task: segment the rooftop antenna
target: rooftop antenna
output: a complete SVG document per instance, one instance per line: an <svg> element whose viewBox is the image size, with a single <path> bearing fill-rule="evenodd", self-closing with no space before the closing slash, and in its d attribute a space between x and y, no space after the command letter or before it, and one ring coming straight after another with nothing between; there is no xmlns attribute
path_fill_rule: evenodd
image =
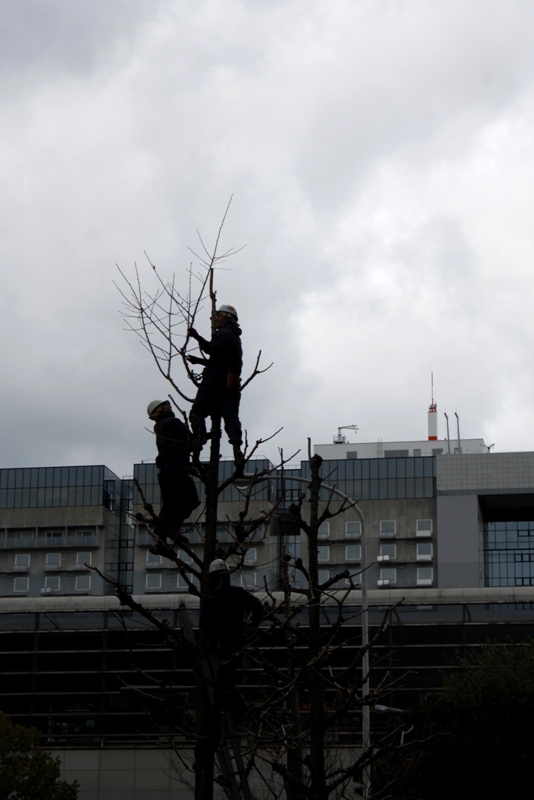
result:
<svg viewBox="0 0 534 800"><path fill-rule="evenodd" d="M352 430L356 432L358 431L358 425L347 425L345 426L338 427L338 431L337 435L334 435L333 440L333 444L344 444L348 443L347 439L345 435L340 432L343 430Z"/></svg>
<svg viewBox="0 0 534 800"><path fill-rule="evenodd" d="M431 403L429 407L428 416L428 441L436 441L438 438L437 409L437 405L434 401L433 390L433 373L431 373Z"/></svg>
<svg viewBox="0 0 534 800"><path fill-rule="evenodd" d="M449 428L449 420L448 416L446 412L444 412L444 415L446 419L447 431L448 455L449 454L451 453L450 439Z"/></svg>
<svg viewBox="0 0 534 800"><path fill-rule="evenodd" d="M461 454L462 452L461 441L460 434L460 430L459 417L456 411L455 410L455 414L457 421L457 434L458 444L457 453Z"/></svg>

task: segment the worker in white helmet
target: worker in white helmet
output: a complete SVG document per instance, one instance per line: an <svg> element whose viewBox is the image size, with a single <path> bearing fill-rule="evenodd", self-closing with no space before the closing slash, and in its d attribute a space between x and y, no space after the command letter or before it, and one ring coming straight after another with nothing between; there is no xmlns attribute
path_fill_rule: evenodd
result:
<svg viewBox="0 0 534 800"><path fill-rule="evenodd" d="M163 539L169 536L178 541L181 526L185 520L199 504L198 494L194 482L189 473L189 433L185 424L176 418L168 401L155 400L148 404L147 411L149 418L155 422L154 428L158 453L156 460L161 496L161 506L158 520L154 526L155 533Z"/></svg>
<svg viewBox="0 0 534 800"><path fill-rule="evenodd" d="M243 462L242 445L242 431L239 417L240 391L240 378L242 367L241 329L238 324L238 317L235 307L228 305L221 305L217 310L214 323L215 329L212 339L209 341L200 336L193 327L189 328L189 336L198 342L201 350L208 355L209 359L190 355L186 358L193 364L199 364L205 367L195 400L190 412L190 420L195 442L199 449L207 442L205 418L214 414L220 414L223 420L228 438L233 447L235 465L242 467Z"/></svg>
<svg viewBox="0 0 534 800"><path fill-rule="evenodd" d="M209 596L206 601L205 610L205 619L209 649L218 662L218 680L216 688L216 697L220 698L223 692L227 693L229 705L236 723L245 711L243 701L236 689L237 671L242 662L243 650L245 645L247 624L253 629L258 626L263 616L263 606L259 599L242 587L232 585L230 581L230 573L227 563L222 559L216 559L209 565Z"/></svg>

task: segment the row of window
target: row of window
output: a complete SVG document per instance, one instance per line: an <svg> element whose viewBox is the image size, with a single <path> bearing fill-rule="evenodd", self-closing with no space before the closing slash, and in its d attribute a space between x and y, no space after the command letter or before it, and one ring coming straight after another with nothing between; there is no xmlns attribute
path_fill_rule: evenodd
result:
<svg viewBox="0 0 534 800"><path fill-rule="evenodd" d="M29 569L31 562L31 554L27 553L15 554L14 559L14 570L25 571ZM59 552L47 553L45 557L45 568L54 569L59 569L62 564L62 558L63 554ZM92 553L89 551L85 552L76 552L75 565L80 566L86 564L90 565L92 562Z"/></svg>
<svg viewBox="0 0 534 800"><path fill-rule="evenodd" d="M158 573L148 573L145 579L145 587L147 591L157 591L162 589L162 574ZM241 586L248 589L257 587L258 575L254 572L239 575L239 582ZM167 580L168 591L173 591L175 587L178 591L188 591L189 585L184 576L177 574L175 583L171 579L170 586ZM192 584L198 588L198 581L195 576L189 573L187 577Z"/></svg>
<svg viewBox="0 0 534 800"><path fill-rule="evenodd" d="M39 531L37 534L33 531L6 532L7 534L0 534L0 546L11 547L34 547L34 545L48 547L60 547L66 544L75 546L92 545L96 544L95 530L91 529L84 529L65 532L65 530L59 530Z"/></svg>
<svg viewBox="0 0 534 800"><path fill-rule="evenodd" d="M163 562L162 555L157 555L147 550L146 557L146 566L149 568L157 568L161 566ZM251 547L244 553L242 563L249 565L255 564L257 560L257 547ZM178 558L185 563L188 564L192 563L192 559L184 550L178 550ZM166 561L170 566L173 562Z"/></svg>
<svg viewBox="0 0 534 800"><path fill-rule="evenodd" d="M431 537L433 529L433 524L431 519L417 519L415 533L416 537ZM391 538L397 535L396 520L381 520L379 529L381 538ZM345 524L345 539L361 538L361 522L357 520L347 520ZM149 544L153 543L153 538L144 528L140 528L137 535L137 544ZM236 541L231 532L223 528L217 530L217 539L220 543ZM318 539L330 539L330 524L328 521L321 524L318 531ZM201 542L201 537L196 529L187 529L185 533L191 543ZM258 539L262 538L263 532L259 530L254 533L253 538Z"/></svg>
<svg viewBox="0 0 534 800"><path fill-rule="evenodd" d="M380 536L384 538L395 537L397 532L396 525L396 520L381 520L379 530ZM417 519L416 524L415 535L419 537L426 537L432 535L432 519ZM361 538L361 522L352 520L345 522L345 538ZM323 522L319 528L318 533L318 538L325 539L330 537L330 527L329 522Z"/></svg>
<svg viewBox="0 0 534 800"><path fill-rule="evenodd" d="M431 586L433 582L433 567L417 567L416 584L419 586ZM380 577L378 581L378 586L388 586L397 583L397 572L396 568L384 568L380 570Z"/></svg>
<svg viewBox="0 0 534 800"><path fill-rule="evenodd" d="M45 576L44 586L41 590L41 594L61 592L61 577L58 575ZM79 575L75 577L74 588L76 592L88 592L91 588L91 575ZM29 576L16 576L13 582L13 591L17 593L28 593L29 589Z"/></svg>
<svg viewBox="0 0 534 800"><path fill-rule="evenodd" d="M397 568L381 568L377 585L380 586L388 586L397 584ZM431 586L433 583L433 567L418 567L416 574L416 586ZM327 569L318 569L318 578L319 584L323 584L336 574ZM360 574L356 574L351 577L338 582L337 586L350 586L351 582L356 585L360 584Z"/></svg>
<svg viewBox="0 0 534 800"><path fill-rule="evenodd" d="M433 554L433 545L429 542L418 543L416 547L416 560L421 561L428 561L432 560ZM395 560L397 556L397 545L393 544L381 544L378 561L384 561ZM345 545L345 561L361 561L361 545ZM318 562L328 562L330 559L330 545L318 545Z"/></svg>

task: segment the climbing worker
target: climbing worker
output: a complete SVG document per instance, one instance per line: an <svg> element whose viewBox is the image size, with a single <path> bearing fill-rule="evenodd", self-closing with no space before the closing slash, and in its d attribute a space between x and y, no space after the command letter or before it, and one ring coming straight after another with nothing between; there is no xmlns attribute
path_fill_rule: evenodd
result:
<svg viewBox="0 0 534 800"><path fill-rule="evenodd" d="M159 516L154 526L155 533L163 539L170 535L177 539L183 522L200 503L194 482L189 473L189 433L185 424L176 418L168 401L155 400L148 404L147 411L149 418L155 422L154 430L156 435L158 479L161 493L161 503Z"/></svg>
<svg viewBox="0 0 534 800"><path fill-rule="evenodd" d="M205 418L214 414L220 414L223 420L228 438L233 447L235 466L242 466L243 461L241 424L239 419L240 389L240 378L242 367L241 329L238 324L238 316L235 307L228 305L221 305L217 310L214 322L215 330L210 342L202 337L193 327L189 328L188 335L198 341L201 350L209 355L209 359L190 355L186 357L190 363L204 365L204 369L201 382L189 416L196 446L200 450L207 440Z"/></svg>
<svg viewBox="0 0 534 800"><path fill-rule="evenodd" d="M243 701L236 689L237 671L242 662L243 650L245 645L247 624L253 629L258 626L263 616L263 607L259 599L243 588L231 585L229 567L223 559L216 559L209 565L209 593L205 607L205 619L209 651L217 658L218 668L217 694L220 698L225 691L228 695L229 706L236 722L241 718L245 710Z"/></svg>

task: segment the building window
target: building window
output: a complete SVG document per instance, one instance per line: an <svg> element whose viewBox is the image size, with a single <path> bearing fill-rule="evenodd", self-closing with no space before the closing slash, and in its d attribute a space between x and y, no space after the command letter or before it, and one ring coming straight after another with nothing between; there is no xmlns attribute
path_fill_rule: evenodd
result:
<svg viewBox="0 0 534 800"><path fill-rule="evenodd" d="M361 573L356 573L358 574L351 574L350 578L345 578L343 582L343 586L350 587L352 581L352 585L360 585L361 583Z"/></svg>
<svg viewBox="0 0 534 800"><path fill-rule="evenodd" d="M94 530L75 530L75 536L77 544L81 545L86 544L94 544Z"/></svg>
<svg viewBox="0 0 534 800"><path fill-rule="evenodd" d="M148 544L152 544L154 540L152 536L144 526L138 526L137 531L137 544L141 545Z"/></svg>
<svg viewBox="0 0 534 800"><path fill-rule="evenodd" d="M379 586L388 586L396 583L397 579L397 572L396 568L380 568L380 577L378 583Z"/></svg>
<svg viewBox="0 0 534 800"><path fill-rule="evenodd" d="M418 567L417 570L417 586L431 586L433 582L433 567Z"/></svg>
<svg viewBox="0 0 534 800"><path fill-rule="evenodd" d="M484 523L485 576L486 586L534 586L534 520L529 521L513 521L491 522Z"/></svg>
<svg viewBox="0 0 534 800"><path fill-rule="evenodd" d="M246 565L252 565L256 563L257 557L257 547L251 547L247 549L245 554L243 563Z"/></svg>
<svg viewBox="0 0 534 800"><path fill-rule="evenodd" d="M147 551L146 556L146 568L156 568L161 566L162 562L162 556Z"/></svg>
<svg viewBox="0 0 534 800"><path fill-rule="evenodd" d="M75 591L85 592L89 591L91 587L91 575L82 575L76 577L75 582Z"/></svg>
<svg viewBox="0 0 534 800"><path fill-rule="evenodd" d="M279 579L282 584L287 579L293 587L300 587L303 579L302 573L298 569L294 567L295 560L300 558L301 550L300 535L288 535L281 538L282 540L280 544ZM286 561L286 555L290 558L289 562Z"/></svg>
<svg viewBox="0 0 534 800"><path fill-rule="evenodd" d="M63 531L53 530L55 531L45 531L45 541L47 546L63 546Z"/></svg>
<svg viewBox="0 0 534 800"><path fill-rule="evenodd" d="M345 557L346 561L361 561L361 545L346 545L345 550Z"/></svg>
<svg viewBox="0 0 534 800"><path fill-rule="evenodd" d="M185 589L186 591L190 588L184 576L179 573L178 574L178 578L176 582L176 585L178 589ZM191 574L187 576L191 582ZM148 579L148 574L147 577Z"/></svg>
<svg viewBox="0 0 534 800"><path fill-rule="evenodd" d="M321 539L328 539L329 537L329 522L324 522L319 526L318 531L318 538Z"/></svg>
<svg viewBox="0 0 534 800"><path fill-rule="evenodd" d="M229 530L225 528L218 528L216 532L217 540L219 543L226 542L231 542L235 541L235 538Z"/></svg>
<svg viewBox="0 0 534 800"><path fill-rule="evenodd" d="M432 560L433 550L432 543L417 543L417 561L428 561Z"/></svg>
<svg viewBox="0 0 534 800"><path fill-rule="evenodd" d="M432 535L432 519L418 519L416 523L416 535L422 537L427 537Z"/></svg>
<svg viewBox="0 0 534 800"><path fill-rule="evenodd" d="M162 578L161 574L156 574L152 573L146 575L146 581L145 585L147 590L157 590L161 589L162 583Z"/></svg>
<svg viewBox="0 0 534 800"><path fill-rule="evenodd" d="M257 583L257 577L256 572L248 572L240 574L240 582L241 586L245 588L252 587L256 587Z"/></svg>
<svg viewBox="0 0 534 800"><path fill-rule="evenodd" d="M48 592L58 592L60 589L60 576L56 575L52 576L45 576L45 590Z"/></svg>
<svg viewBox="0 0 534 800"><path fill-rule="evenodd" d="M29 589L29 577L14 577L13 592L27 593Z"/></svg>
<svg viewBox="0 0 534 800"><path fill-rule="evenodd" d="M329 553L330 547L327 545L318 545L318 563L324 563L329 561Z"/></svg>
<svg viewBox="0 0 534 800"><path fill-rule="evenodd" d="M76 566L82 566L86 564L89 565L91 564L91 556L92 556L91 552L78 552L76 555Z"/></svg>
<svg viewBox="0 0 534 800"><path fill-rule="evenodd" d="M380 520L380 536L384 538L391 538L395 537L396 533L396 520Z"/></svg>
<svg viewBox="0 0 534 800"><path fill-rule="evenodd" d="M29 568L30 564L30 554L16 554L15 557L14 566L15 570L20 571L25 571Z"/></svg>
<svg viewBox="0 0 534 800"><path fill-rule="evenodd" d="M45 566L49 568L59 568L61 564L61 553L56 552L54 553L46 553Z"/></svg>
<svg viewBox="0 0 534 800"><path fill-rule="evenodd" d="M387 561L396 559L396 544L380 544L380 553L378 557L378 561Z"/></svg>
<svg viewBox="0 0 534 800"><path fill-rule="evenodd" d="M319 569L318 572L318 584L322 584L329 580L330 576L330 571L327 569Z"/></svg>
<svg viewBox="0 0 534 800"><path fill-rule="evenodd" d="M31 532L17 532L15 538L16 542L16 546L19 547L33 546L34 540L34 534Z"/></svg>
<svg viewBox="0 0 534 800"><path fill-rule="evenodd" d="M361 534L361 521L345 521L345 538L360 538Z"/></svg>
<svg viewBox="0 0 534 800"><path fill-rule="evenodd" d="M192 563L192 559L190 555L189 555L184 551L180 549L178 552L178 557L183 563L190 564Z"/></svg>
<svg viewBox="0 0 534 800"><path fill-rule="evenodd" d="M178 573L177 580L177 588L182 591L189 591L189 586L185 578L182 574ZM196 585L197 583L194 578L193 574L188 573L187 577L192 585Z"/></svg>

